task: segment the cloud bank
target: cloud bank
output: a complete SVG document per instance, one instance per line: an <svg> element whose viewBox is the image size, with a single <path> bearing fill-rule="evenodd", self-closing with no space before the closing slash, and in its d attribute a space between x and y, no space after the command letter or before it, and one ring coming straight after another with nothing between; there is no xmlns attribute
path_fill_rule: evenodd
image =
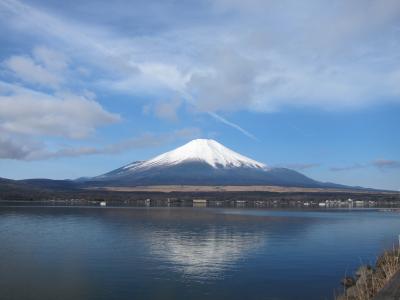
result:
<svg viewBox="0 0 400 300"><path fill-rule="evenodd" d="M338 1L331 3L312 1L301 4L291 1L276 2L251 0L244 4L237 1L226 1L200 2L192 9L184 4L174 4L167 8L160 0L154 6L139 0L136 4L137 10L122 10L130 5L122 0L117 9L106 3L88 1L83 10L95 12L101 22L108 22L110 8L116 14L108 28L93 18L88 19L68 5L60 9L29 5L13 0L3 0L0 4L3 8L2 16L13 30L25 31L34 36L41 34L43 38L66 47L73 56L94 68L99 68L108 72L103 77L104 88L120 90L134 94L145 92L176 95L180 94L184 101L188 94L199 111L214 112L226 112L246 109L263 112L280 110L288 106L316 107L320 109L345 109L362 107L387 101L398 101L400 95L399 42L396 37L399 31L400 5L396 0L370 1ZM29 70L37 69L41 75L36 80L57 85L57 79L50 76L38 66L22 58L16 62L11 58L12 67L22 75L29 76ZM118 16L132 19L130 27L115 20ZM178 18L186 13L196 18ZM140 33L135 30L135 26L143 29ZM142 17L136 11L141 11Z"/></svg>
<svg viewBox="0 0 400 300"><path fill-rule="evenodd" d="M176 122L184 105L189 106L192 112L207 115L253 139L258 139L240 125L229 121L229 113L248 111L263 113L279 112L288 108L304 108L345 111L400 101L400 28L400 2L396 0L366 1L362 0L326 2L316 1L301 2L291 1L199 1L187 3L137 0L133 10L131 1L118 1L118 4L88 0L77 10L74 2L66 2L61 5L38 1L0 0L0 31L18 36L20 41L8 39L4 33L0 42L7 40L18 49L23 44L25 53L7 53L0 66L0 127L4 149L14 149L22 135L31 139L50 136L71 139L82 139L91 135L100 127L118 122L122 117L106 110L96 94L100 92L130 95L133 101L146 95L148 112L159 118ZM26 157L25 152L32 151L28 148L15 149L16 157ZM87 93L81 86L95 87L96 91ZM32 149L38 147L40 140L36 139ZM380 162L376 165L389 166L389 163ZM82 153L96 152L83 149Z"/></svg>
<svg viewBox="0 0 400 300"><path fill-rule="evenodd" d="M54 159L64 157L76 157L88 155L111 154L116 154L130 150L135 149L158 147L177 141L198 138L201 136L201 130L197 128L184 128L172 132L159 134L145 133L137 137L123 140L117 143L100 146L63 146L56 149L51 149L44 143L33 139L11 138L4 135L0 136L0 159L13 159L29 161L39 160Z"/></svg>

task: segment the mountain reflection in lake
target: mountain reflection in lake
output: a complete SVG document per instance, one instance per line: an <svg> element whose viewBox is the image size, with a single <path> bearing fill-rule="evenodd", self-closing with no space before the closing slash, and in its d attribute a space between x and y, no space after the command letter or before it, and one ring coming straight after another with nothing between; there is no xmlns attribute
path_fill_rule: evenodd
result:
<svg viewBox="0 0 400 300"><path fill-rule="evenodd" d="M221 273L235 267L237 261L251 255L256 249L264 244L265 238L257 234L236 232L230 228L224 228L220 229L212 227L207 231L203 232L199 231L195 232L187 231L161 230L152 234L149 240L150 244L150 254L162 260L166 260L174 265L174 269L188 277L203 281L212 278L219 277Z"/></svg>
<svg viewBox="0 0 400 300"><path fill-rule="evenodd" d="M342 277L356 268L361 262L373 261L383 248L392 246L400 232L400 213L368 210L328 211L306 211L246 209L146 208L124 208L0 207L0 283L1 299L218 299L331 299Z"/></svg>

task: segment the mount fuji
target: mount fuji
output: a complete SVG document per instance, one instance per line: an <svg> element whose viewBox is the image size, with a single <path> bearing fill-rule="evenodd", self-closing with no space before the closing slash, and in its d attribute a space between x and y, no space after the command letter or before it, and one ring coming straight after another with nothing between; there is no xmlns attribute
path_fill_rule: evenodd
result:
<svg viewBox="0 0 400 300"><path fill-rule="evenodd" d="M335 184L318 182L294 170L283 168L272 168L263 163L257 161L240 154L211 139L195 139L180 147L145 161L137 161L102 175L94 177L89 180L92 184L116 186L159 185L276 185L281 186L331 188L345 186Z"/></svg>

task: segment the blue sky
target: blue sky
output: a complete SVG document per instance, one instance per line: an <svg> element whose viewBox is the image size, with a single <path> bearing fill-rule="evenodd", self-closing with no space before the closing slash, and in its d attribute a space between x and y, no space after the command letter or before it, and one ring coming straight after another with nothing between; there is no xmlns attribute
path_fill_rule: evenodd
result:
<svg viewBox="0 0 400 300"><path fill-rule="evenodd" d="M400 4L397 0L367 1L240 1L236 0L194 1L86 1L79 3L72 1L32 1L0 0L0 176L14 179L35 177L64 178L98 175L132 161L145 159L174 148L194 138L212 138L243 154L272 166L290 167L319 180L377 188L400 189Z"/></svg>

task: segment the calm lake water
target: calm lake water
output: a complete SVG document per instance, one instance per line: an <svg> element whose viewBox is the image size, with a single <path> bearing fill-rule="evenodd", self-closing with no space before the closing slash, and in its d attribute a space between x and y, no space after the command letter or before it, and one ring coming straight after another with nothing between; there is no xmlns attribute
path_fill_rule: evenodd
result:
<svg viewBox="0 0 400 300"><path fill-rule="evenodd" d="M341 279L363 263L373 262L383 249L392 247L397 242L400 231L400 213L374 210L337 210L313 211L205 208L112 208L56 207L0 207L0 287L1 299L203 299L332 299Z"/></svg>

